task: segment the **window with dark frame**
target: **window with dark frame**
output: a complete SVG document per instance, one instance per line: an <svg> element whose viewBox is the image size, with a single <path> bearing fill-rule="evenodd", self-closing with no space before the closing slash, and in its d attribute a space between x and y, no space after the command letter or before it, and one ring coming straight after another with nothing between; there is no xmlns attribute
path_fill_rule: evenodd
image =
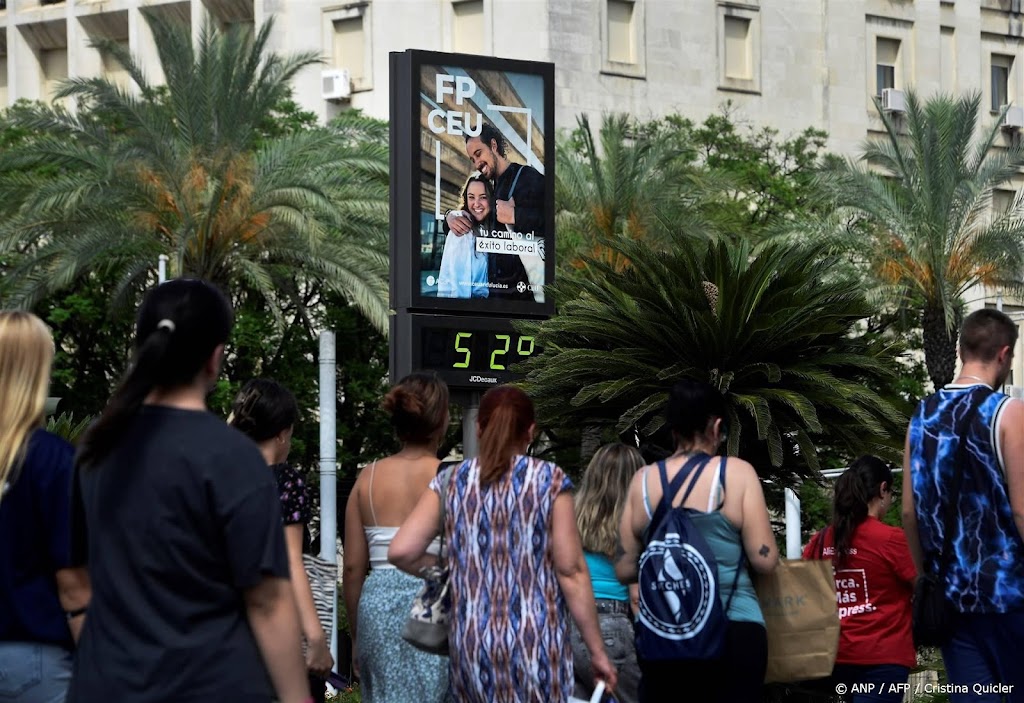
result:
<svg viewBox="0 0 1024 703"><path fill-rule="evenodd" d="M998 112L1010 102L1009 89L1010 72L1013 60L1012 56L997 54L991 54L991 104L990 108L992 112Z"/></svg>
<svg viewBox="0 0 1024 703"><path fill-rule="evenodd" d="M876 42L876 95L880 98L884 89L891 89L896 87L896 69L900 47L900 40L891 38L877 37Z"/></svg>

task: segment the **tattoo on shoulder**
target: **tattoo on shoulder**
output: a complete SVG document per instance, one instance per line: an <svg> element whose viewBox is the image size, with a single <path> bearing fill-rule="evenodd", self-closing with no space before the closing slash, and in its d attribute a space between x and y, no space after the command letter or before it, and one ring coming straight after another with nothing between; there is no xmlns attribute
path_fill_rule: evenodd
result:
<svg viewBox="0 0 1024 703"><path fill-rule="evenodd" d="M771 552L770 546L763 544L760 548L758 553L763 557L767 558Z"/></svg>

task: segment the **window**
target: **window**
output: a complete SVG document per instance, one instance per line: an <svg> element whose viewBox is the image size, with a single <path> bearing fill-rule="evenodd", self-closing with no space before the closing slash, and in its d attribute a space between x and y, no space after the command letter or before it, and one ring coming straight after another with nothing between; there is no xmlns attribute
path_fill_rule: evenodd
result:
<svg viewBox="0 0 1024 703"><path fill-rule="evenodd" d="M956 44L954 31L953 27L942 27L940 34L940 79L942 91L948 94L957 92Z"/></svg>
<svg viewBox="0 0 1024 703"><path fill-rule="evenodd" d="M732 79L749 80L753 79L752 62L752 55L750 43L750 34L751 20L739 17L726 16L724 27L725 76Z"/></svg>
<svg viewBox="0 0 1024 703"><path fill-rule="evenodd" d="M637 50L635 33L634 2L627 0L608 0L607 7L607 61L615 63L633 64L637 63Z"/></svg>
<svg viewBox="0 0 1024 703"><path fill-rule="evenodd" d="M455 52L479 55L486 54L484 6L483 0L463 0L452 4L453 16L453 26L452 47Z"/></svg>
<svg viewBox="0 0 1024 703"><path fill-rule="evenodd" d="M8 62L6 53L5 54L0 55L0 109L6 108L8 105L9 94L8 89L8 80L7 76L8 68Z"/></svg>
<svg viewBox="0 0 1024 703"><path fill-rule="evenodd" d="M39 55L39 60L41 71L42 84L41 89L43 99L50 100L62 81L68 78L68 53L66 48L54 48L56 49L40 50Z"/></svg>
<svg viewBox="0 0 1024 703"><path fill-rule="evenodd" d="M8 76L7 39L6 32L0 32L0 109L5 109L8 105L8 100L9 96L8 87Z"/></svg>
<svg viewBox="0 0 1024 703"><path fill-rule="evenodd" d="M333 64L339 68L348 68L353 85L359 86L367 77L365 54L363 19L362 14L357 16L333 21Z"/></svg>
<svg viewBox="0 0 1024 703"><path fill-rule="evenodd" d="M353 2L347 4L326 9L322 12L321 37L323 51L329 58L325 69L342 69L348 71L352 91L365 91L373 89L373 79L372 10L373 2Z"/></svg>
<svg viewBox="0 0 1024 703"><path fill-rule="evenodd" d="M997 189L992 190L992 206L993 214L998 217L1007 213L1012 208L1016 193L1012 191Z"/></svg>
<svg viewBox="0 0 1024 703"><path fill-rule="evenodd" d="M897 69L901 42L897 39L878 37L876 41L876 96L881 97L883 89L896 88Z"/></svg>
<svg viewBox="0 0 1024 703"><path fill-rule="evenodd" d="M641 79L646 78L645 21L645 0L604 0L601 4L600 28L603 56L602 73Z"/></svg>
<svg viewBox="0 0 1024 703"><path fill-rule="evenodd" d="M742 7L721 1L718 5L717 27L717 55L719 90L758 94L761 88L760 83L761 72L760 59L760 9L749 4Z"/></svg>
<svg viewBox="0 0 1024 703"><path fill-rule="evenodd" d="M991 103L990 108L992 112L1000 112L1003 106L1009 104L1010 100L1009 88L1010 84L1010 75L1014 57L1008 55L992 54L991 59L991 74L990 81Z"/></svg>

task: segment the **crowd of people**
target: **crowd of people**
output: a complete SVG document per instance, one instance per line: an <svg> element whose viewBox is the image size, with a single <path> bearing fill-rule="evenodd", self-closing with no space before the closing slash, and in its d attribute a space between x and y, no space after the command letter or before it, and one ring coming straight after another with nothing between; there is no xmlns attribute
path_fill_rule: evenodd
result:
<svg viewBox="0 0 1024 703"><path fill-rule="evenodd" d="M515 386L499 386L482 395L477 422L479 455L452 463L438 458L449 423L449 390L434 374L415 373L397 382L382 399L401 449L360 469L346 507L342 585L364 701L545 702L587 698L600 681L622 703L666 700L666 692L704 681L701 701L762 701L769 639L755 588L757 576L771 573L781 561L761 482L751 463L723 453L730 413L723 393L707 383L681 380L670 389L665 415L675 442L673 454L649 464L635 447L615 442L597 450L576 489L562 467L529 454L538 428L531 399ZM150 290L137 314L134 356L128 371L76 448L41 428L54 350L47 326L29 312L0 313L0 700L28 703L115 701L323 701L326 676L335 665L304 566L312 506L301 474L287 463L299 407L289 390L271 379L253 379L242 387L226 420L209 411L205 399L218 378L234 315L224 295L204 281L178 279ZM954 614L942 648L953 701L1024 700L1024 673L1012 664L1024 606L1024 405L998 392L1011 367L1017 327L999 311L983 310L966 317L960 335L962 370L957 381L922 400L905 438L903 529L882 522L897 500L893 468L872 455L859 458L836 481L831 522L808 541L803 558L832 560L841 622L839 651L829 685L851 691L851 701L898 701L916 659L912 607L920 577L936 579ZM448 656L421 652L402 636L425 567L445 564L450 600ZM703 573L713 600L699 604L696 620L684 623L690 579ZM707 644L702 655L678 655L681 639Z"/></svg>

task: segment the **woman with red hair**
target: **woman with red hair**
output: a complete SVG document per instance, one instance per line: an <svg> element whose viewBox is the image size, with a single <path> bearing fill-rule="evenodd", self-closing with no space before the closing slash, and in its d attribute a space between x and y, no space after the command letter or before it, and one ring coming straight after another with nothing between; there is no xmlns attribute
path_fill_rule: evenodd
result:
<svg viewBox="0 0 1024 703"><path fill-rule="evenodd" d="M517 388L502 385L487 392L481 399L478 418L479 457L467 460L451 470L451 477L437 476L390 544L389 561L412 575L437 561L426 550L439 531L441 500L445 501L445 531L452 602L450 641L450 682L455 699L467 703L499 701L564 703L572 693L574 681L568 622L570 612L591 655L595 676L614 688L617 673L605 653L590 580L575 519L570 480L558 466L525 455L535 430L534 408L528 396Z"/></svg>

